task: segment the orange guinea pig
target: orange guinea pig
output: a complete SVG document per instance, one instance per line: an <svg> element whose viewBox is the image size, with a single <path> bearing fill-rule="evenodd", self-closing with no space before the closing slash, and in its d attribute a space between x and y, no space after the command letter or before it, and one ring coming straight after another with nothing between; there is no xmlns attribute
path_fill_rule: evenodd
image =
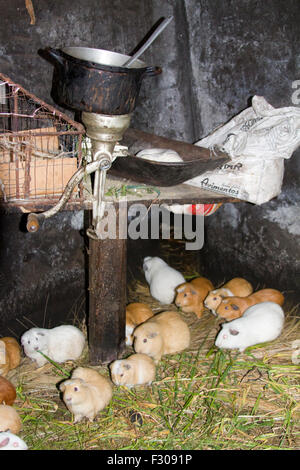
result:
<svg viewBox="0 0 300 470"><path fill-rule="evenodd" d="M133 337L132 335L134 328L147 320L154 315L153 311L151 309L147 304L143 303L135 302L136 303L131 303L126 306L126 345L131 346L133 342Z"/></svg>
<svg viewBox="0 0 300 470"><path fill-rule="evenodd" d="M15 368L20 364L21 360L21 347L15 338L11 337L2 337L0 340L0 375L5 376L7 375L8 371Z"/></svg>
<svg viewBox="0 0 300 470"><path fill-rule="evenodd" d="M262 289L246 297L225 297L221 302L216 311L217 315L228 320L232 320L241 317L246 310L253 305L263 302L273 302L278 304L282 306L284 302L284 297L281 292L275 289Z"/></svg>
<svg viewBox="0 0 300 470"><path fill-rule="evenodd" d="M192 280L192 281L181 284L176 288L177 296L176 294L175 302L176 306L181 308L183 312L188 313L195 313L199 319L202 316L204 308L203 302L209 292L214 288L212 283L208 279L203 277L199 277Z"/></svg>
<svg viewBox="0 0 300 470"><path fill-rule="evenodd" d="M209 292L208 296L205 298L204 305L209 309L216 315L216 308L220 305L222 298L232 296L245 297L251 295L253 291L252 285L246 280L242 278L236 278L232 279L219 288L213 290Z"/></svg>
<svg viewBox="0 0 300 470"><path fill-rule="evenodd" d="M16 390L13 384L5 378L1 376L0 377L0 404L12 405L14 402L16 398Z"/></svg>
<svg viewBox="0 0 300 470"><path fill-rule="evenodd" d="M22 422L20 417L16 409L11 406L7 405L4 405L0 404L0 432L10 431L10 432L14 434L18 434L20 431L22 427Z"/></svg>

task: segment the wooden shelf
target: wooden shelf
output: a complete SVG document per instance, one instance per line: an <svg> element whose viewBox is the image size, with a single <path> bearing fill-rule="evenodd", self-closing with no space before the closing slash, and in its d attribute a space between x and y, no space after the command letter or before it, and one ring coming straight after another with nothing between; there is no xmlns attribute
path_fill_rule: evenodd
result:
<svg viewBox="0 0 300 470"><path fill-rule="evenodd" d="M185 184L167 187L148 187L157 189L159 191L148 192L141 190L142 186L146 188L148 186L125 179L113 177L108 175L107 177L105 191L107 192L113 188L115 193L120 194L122 187L127 186L136 186L136 194L126 194L126 196L104 196L108 202L120 203L118 202L127 201L128 205L139 202L148 206L152 203L161 204L161 203L172 204L206 204L217 203L242 202L238 199L195 187ZM34 200L26 199L6 203L1 201L0 206L1 212L11 213L41 212L49 209L54 206L57 202L50 199L46 199ZM84 209L87 210L92 210L92 202L90 196L86 196L83 200L74 200L67 203L63 210L75 211ZM129 188L130 192L134 192L135 188Z"/></svg>
<svg viewBox="0 0 300 470"><path fill-rule="evenodd" d="M155 200L156 203L179 204L200 204L209 203L232 202L239 202L240 200L210 191L205 190L186 184L180 184L180 185L165 187L152 187L158 189L159 195L155 192L138 196L130 194L118 200L121 201L126 199L130 204L136 202L142 202L146 204ZM106 191L111 187L121 188L122 185L135 186L138 188L137 193L141 185L132 181L119 178L111 177L107 179ZM106 200L115 200L115 198L107 197Z"/></svg>

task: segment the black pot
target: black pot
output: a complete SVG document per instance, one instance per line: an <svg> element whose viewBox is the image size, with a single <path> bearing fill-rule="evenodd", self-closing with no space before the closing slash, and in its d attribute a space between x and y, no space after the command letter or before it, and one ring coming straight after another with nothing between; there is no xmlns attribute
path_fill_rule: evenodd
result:
<svg viewBox="0 0 300 470"><path fill-rule="evenodd" d="M77 110L88 112L112 115L130 114L135 108L143 77L158 75L162 70L158 67L147 67L144 62L137 60L129 68L121 66L131 57L126 55L100 49L80 47L69 47L61 50L50 48L45 49L56 65L54 73L51 95L58 104Z"/></svg>

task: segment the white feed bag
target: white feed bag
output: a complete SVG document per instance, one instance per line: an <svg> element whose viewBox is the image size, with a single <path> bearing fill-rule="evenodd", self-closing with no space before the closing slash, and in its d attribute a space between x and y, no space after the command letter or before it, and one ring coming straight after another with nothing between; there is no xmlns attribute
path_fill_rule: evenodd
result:
<svg viewBox="0 0 300 470"><path fill-rule="evenodd" d="M212 171L208 171L184 183L230 196L257 204L261 204L268 201L280 193L284 172L284 159L289 159L300 143L300 109L296 107L274 108L262 97L254 96L252 100L252 106L248 108L195 144L213 150L215 146L229 154L232 160Z"/></svg>

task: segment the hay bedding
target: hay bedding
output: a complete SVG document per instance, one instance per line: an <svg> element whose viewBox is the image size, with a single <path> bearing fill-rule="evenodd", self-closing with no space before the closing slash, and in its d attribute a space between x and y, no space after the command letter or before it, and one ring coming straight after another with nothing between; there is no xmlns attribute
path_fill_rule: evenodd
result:
<svg viewBox="0 0 300 470"><path fill-rule="evenodd" d="M292 434L289 438L289 445L300 450L300 366L292 362L292 353L297 358L293 345L298 347L298 351L300 355L300 337L299 306L296 306L286 313L285 325L282 334L274 341L249 348L243 354L236 351L228 351L224 353L232 359L231 378L218 389L218 400L224 399L224 403L228 402L241 417L249 418L255 414L263 419L270 418L279 421L285 420L288 413L288 406L291 410L291 417L295 426ZM214 341L219 330L221 321L206 310L200 320L194 314L181 312L191 331L191 344L187 355L197 356L198 376L206 375L214 387L223 371L218 371L215 382L211 367L213 352L217 350L214 346ZM137 282L130 296L133 301L138 301L148 303L155 313L165 310L174 309L174 305L161 305L150 296L148 287ZM188 276L194 274L186 271L183 275ZM213 389L207 388L208 395ZM247 437L251 439L251 434Z"/></svg>
<svg viewBox="0 0 300 470"><path fill-rule="evenodd" d="M193 314L182 314L191 330L191 344L189 350L177 355L164 357L158 366L156 380L151 387L139 387L130 391L122 387L114 387L113 399L107 410L103 411L92 425L85 423L73 426L71 416L59 396L58 385L65 377L63 372L50 363L38 369L28 358L24 358L20 366L7 376L18 389L18 398L15 404L23 420L23 430L20 435L32 448L137 449L208 449L289 448L300 449L300 430L299 426L300 412L300 367L292 360L293 346L300 338L299 310L297 305L287 313L284 330L278 340L251 348L242 353L232 351L221 352L214 347L214 341L221 322L207 311L200 320ZM132 281L128 287L128 302L145 302L156 312L177 308L173 305L162 305L151 297L147 284L139 281ZM179 260L181 247L172 259L165 259L188 278L198 274L190 270L188 266L193 266L192 262L183 268ZM87 348L79 361L62 364L63 371L69 372L78 365L89 366ZM128 413L132 409L139 412L144 424L139 428L130 421ZM107 366L98 366L96 370L109 377ZM78 440L78 425L83 431L84 439ZM127 348L124 357L134 352L131 348ZM77 325L84 331L85 325ZM51 418L55 422L51 428Z"/></svg>

